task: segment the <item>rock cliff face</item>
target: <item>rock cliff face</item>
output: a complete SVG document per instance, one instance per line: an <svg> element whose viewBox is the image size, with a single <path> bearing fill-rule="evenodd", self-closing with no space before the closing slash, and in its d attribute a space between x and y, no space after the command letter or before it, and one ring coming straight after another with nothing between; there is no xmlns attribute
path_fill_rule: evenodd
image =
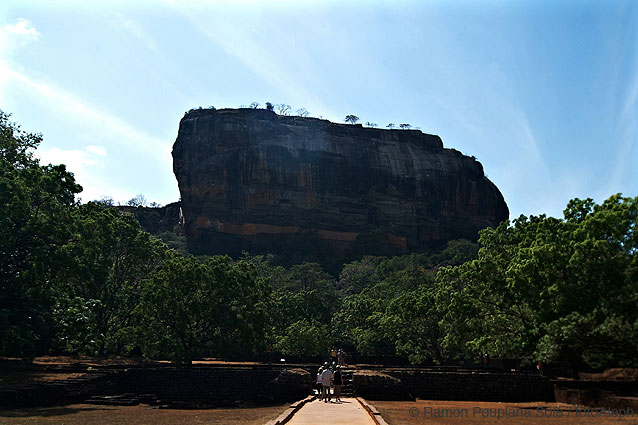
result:
<svg viewBox="0 0 638 425"><path fill-rule="evenodd" d="M277 115L267 110L228 109L224 110L194 110L183 117L173 149L173 166L181 195L185 230L192 251L200 253L272 252L285 264L306 260L325 262L347 260L363 254L387 255L426 250L456 238L476 239L478 230L498 223L508 218L508 209L499 190L485 177L481 163L452 149L445 149L440 138L413 130L386 130L331 123L325 120Z"/></svg>

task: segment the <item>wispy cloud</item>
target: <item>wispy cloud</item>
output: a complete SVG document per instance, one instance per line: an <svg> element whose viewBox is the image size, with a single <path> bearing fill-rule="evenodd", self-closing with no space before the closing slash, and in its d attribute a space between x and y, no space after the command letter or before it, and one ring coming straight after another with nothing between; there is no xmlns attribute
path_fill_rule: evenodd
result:
<svg viewBox="0 0 638 425"><path fill-rule="evenodd" d="M0 93L4 89L3 85L18 85L21 92L30 92L40 99L40 102L54 114L76 123L78 128L87 128L93 132L96 139L105 139L118 141L118 143L129 148L136 148L154 154L165 153L159 147L166 145L166 141L152 137L116 116L101 110L97 107L49 81L34 78L23 72L17 72L5 63L0 63Z"/></svg>
<svg viewBox="0 0 638 425"><path fill-rule="evenodd" d="M0 29L0 54L4 57L8 56L13 50L26 46L28 44L41 38L42 34L35 28L32 22L24 18L19 18L13 23L7 24Z"/></svg>
<svg viewBox="0 0 638 425"><path fill-rule="evenodd" d="M86 147L86 151L99 156L106 156L107 152L105 148L101 146L95 146L91 145Z"/></svg>
<svg viewBox="0 0 638 425"><path fill-rule="evenodd" d="M221 48L225 53L243 63L248 69L261 78L294 105L305 105L328 116L334 115L332 109L321 100L321 94L307 88L318 86L319 82L308 63L306 49L299 49L293 42L287 43L290 35L273 27L260 28L260 21L253 16L245 16L241 19L224 19L218 10L209 3L202 2L195 7L186 9L179 3L167 1L163 3L171 7L175 12L184 16L196 30L200 32L204 37ZM291 62L282 56L295 58L294 69L290 70ZM259 33L266 30L268 34Z"/></svg>
<svg viewBox="0 0 638 425"><path fill-rule="evenodd" d="M635 167L638 159L638 76L634 75L628 87L623 103L622 110L617 122L616 128L616 132L618 139L616 154L616 164L609 180L607 191L609 194L617 192L623 187L630 167ZM638 71L638 64L634 67Z"/></svg>
<svg viewBox="0 0 638 425"><path fill-rule="evenodd" d="M153 38L142 28L140 24L133 20L127 17L118 14L115 21L118 28L126 32L141 41L144 46L148 49L156 53L160 53L159 47Z"/></svg>

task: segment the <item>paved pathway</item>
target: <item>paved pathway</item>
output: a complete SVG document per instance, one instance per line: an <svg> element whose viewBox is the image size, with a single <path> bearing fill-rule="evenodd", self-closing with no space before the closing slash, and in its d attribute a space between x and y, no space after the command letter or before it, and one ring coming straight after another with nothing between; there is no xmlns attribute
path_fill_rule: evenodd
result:
<svg viewBox="0 0 638 425"><path fill-rule="evenodd" d="M363 408L355 398L343 398L341 403L330 402L326 403L322 401L316 400L306 404L294 415L288 424L293 425L319 425L323 424L338 425L342 424L346 425L375 425L369 414Z"/></svg>

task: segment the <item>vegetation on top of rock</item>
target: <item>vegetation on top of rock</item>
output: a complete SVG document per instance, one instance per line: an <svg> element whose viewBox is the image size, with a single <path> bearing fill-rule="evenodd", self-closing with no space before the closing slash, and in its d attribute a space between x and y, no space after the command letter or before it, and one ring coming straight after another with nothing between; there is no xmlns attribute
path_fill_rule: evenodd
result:
<svg viewBox="0 0 638 425"><path fill-rule="evenodd" d="M349 123L354 124L358 121L359 121L359 117L351 114L346 116L344 120Z"/></svg>

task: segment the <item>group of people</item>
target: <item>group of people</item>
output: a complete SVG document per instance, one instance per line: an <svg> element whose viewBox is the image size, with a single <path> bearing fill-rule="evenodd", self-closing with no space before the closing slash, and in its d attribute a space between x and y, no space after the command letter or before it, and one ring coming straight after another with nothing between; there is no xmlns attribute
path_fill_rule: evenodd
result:
<svg viewBox="0 0 638 425"><path fill-rule="evenodd" d="M316 385L319 395L319 399L327 403L328 401L332 402L331 388L334 388L335 402L341 402L341 391L343 384L342 365L337 365L334 361L330 367L329 362L325 362L324 366L320 367L316 376Z"/></svg>

